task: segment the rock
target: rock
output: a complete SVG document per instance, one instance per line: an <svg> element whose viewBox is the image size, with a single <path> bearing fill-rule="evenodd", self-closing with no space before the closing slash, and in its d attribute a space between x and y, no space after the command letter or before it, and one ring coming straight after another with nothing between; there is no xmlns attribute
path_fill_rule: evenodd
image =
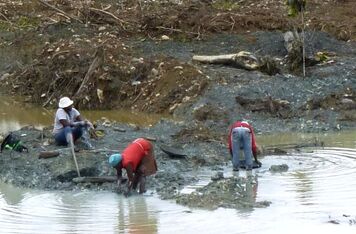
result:
<svg viewBox="0 0 356 234"><path fill-rule="evenodd" d="M115 131L122 132L126 132L126 129L115 127L112 129Z"/></svg>
<svg viewBox="0 0 356 234"><path fill-rule="evenodd" d="M8 78L10 75L9 73L6 73L1 76L0 81L2 81Z"/></svg>
<svg viewBox="0 0 356 234"><path fill-rule="evenodd" d="M157 76L159 73L157 69L153 68L152 68L151 72L153 76Z"/></svg>
<svg viewBox="0 0 356 234"><path fill-rule="evenodd" d="M211 180L215 181L219 180L224 179L224 177L223 172L217 172L216 174L211 177Z"/></svg>
<svg viewBox="0 0 356 234"><path fill-rule="evenodd" d="M288 171L289 168L287 164L282 164L280 165L272 165L269 169L269 171L274 172L284 172Z"/></svg>
<svg viewBox="0 0 356 234"><path fill-rule="evenodd" d="M98 30L101 31L107 30L106 29L106 27L104 26L100 26Z"/></svg>
<svg viewBox="0 0 356 234"><path fill-rule="evenodd" d="M97 89L97 96L99 100L100 103L103 103L104 99L103 90L99 89Z"/></svg>
<svg viewBox="0 0 356 234"><path fill-rule="evenodd" d="M166 35L162 35L161 38L161 40L165 41L170 40L170 39L171 38Z"/></svg>

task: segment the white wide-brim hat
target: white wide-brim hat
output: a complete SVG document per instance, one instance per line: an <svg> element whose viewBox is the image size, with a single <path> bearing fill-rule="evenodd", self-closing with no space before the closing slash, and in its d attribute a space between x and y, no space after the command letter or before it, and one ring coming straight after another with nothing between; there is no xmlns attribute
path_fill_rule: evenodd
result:
<svg viewBox="0 0 356 234"><path fill-rule="evenodd" d="M70 106L74 103L71 99L67 97L64 97L60 99L59 104L58 103L59 108L65 108Z"/></svg>

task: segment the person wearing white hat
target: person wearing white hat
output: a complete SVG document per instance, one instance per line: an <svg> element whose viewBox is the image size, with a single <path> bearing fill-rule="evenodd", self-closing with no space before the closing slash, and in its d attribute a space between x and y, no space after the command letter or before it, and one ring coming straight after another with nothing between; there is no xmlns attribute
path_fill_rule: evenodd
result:
<svg viewBox="0 0 356 234"><path fill-rule="evenodd" d="M73 101L68 97L62 97L59 101L58 108L55 115L53 134L57 145L67 146L70 142L72 138L74 142L81 137L86 129L93 126L88 120L84 120L81 116L79 111L73 107ZM93 147L91 145L87 140L86 143L89 149Z"/></svg>

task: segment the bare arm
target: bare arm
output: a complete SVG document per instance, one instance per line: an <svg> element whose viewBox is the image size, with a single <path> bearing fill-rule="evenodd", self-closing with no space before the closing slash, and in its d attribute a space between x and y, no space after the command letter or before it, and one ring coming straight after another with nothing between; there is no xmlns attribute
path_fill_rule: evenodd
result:
<svg viewBox="0 0 356 234"><path fill-rule="evenodd" d="M116 168L117 171L117 175L118 181L121 181L122 177L122 168L119 164Z"/></svg>
<svg viewBox="0 0 356 234"><path fill-rule="evenodd" d="M132 184L133 178L134 177L133 173L133 169L131 164L130 164L125 168L126 170L127 176L129 180L129 184Z"/></svg>
<svg viewBox="0 0 356 234"><path fill-rule="evenodd" d="M84 120L81 115L79 115L75 118L75 122L81 121L85 121Z"/></svg>

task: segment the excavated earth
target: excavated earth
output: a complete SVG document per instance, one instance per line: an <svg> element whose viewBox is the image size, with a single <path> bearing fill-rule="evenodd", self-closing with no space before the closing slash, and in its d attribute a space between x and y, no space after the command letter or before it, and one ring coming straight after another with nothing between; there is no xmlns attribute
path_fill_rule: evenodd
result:
<svg viewBox="0 0 356 234"><path fill-rule="evenodd" d="M289 19L286 15L287 11L283 1L194 1L147 2L142 5L136 5L130 1L96 1L78 4L62 1L48 1L56 10L37 1L1 1L0 28L0 89L2 95L21 95L29 102L33 102L48 108L54 108L60 97L66 95L75 98L75 106L81 109L110 109L127 108L145 113L167 114L171 116L150 127L111 122L97 122L97 128L104 136L92 140L96 150L82 150L76 153L82 176L115 176L114 170L107 165L107 158L112 152L121 151L129 142L138 137L147 137L153 141L159 170L156 175L149 177L147 186L149 192L156 193L163 199L174 199L180 204L212 209L226 207L238 209L269 206L269 201L255 201L253 193L258 178L252 177L213 178L230 163L226 147L226 138L228 127L236 119L249 119L258 135L280 132L314 132L318 133L356 129L356 71L355 16L351 10L356 7L355 1L309 1L306 16L306 56L311 59L319 52L328 55L326 59L306 68L306 77L299 71L288 70L283 34L299 22L299 18ZM120 191L115 183L77 183L72 180L77 174L70 150L53 145L51 126L42 130L30 126L15 132L29 149L29 153L19 153L6 150L0 154L0 179L18 186L42 189L75 190L83 189ZM261 58L267 56L277 61L279 73L273 75L222 65L201 64L192 61L192 55L214 55L236 53L240 51L248 51ZM203 170L210 170L213 177L212 182L191 194L179 193L182 188L199 180L199 173ZM161 144L178 148L188 156L182 158L171 158L160 149ZM39 153L45 150L56 150L61 153L57 158L38 159Z"/></svg>

